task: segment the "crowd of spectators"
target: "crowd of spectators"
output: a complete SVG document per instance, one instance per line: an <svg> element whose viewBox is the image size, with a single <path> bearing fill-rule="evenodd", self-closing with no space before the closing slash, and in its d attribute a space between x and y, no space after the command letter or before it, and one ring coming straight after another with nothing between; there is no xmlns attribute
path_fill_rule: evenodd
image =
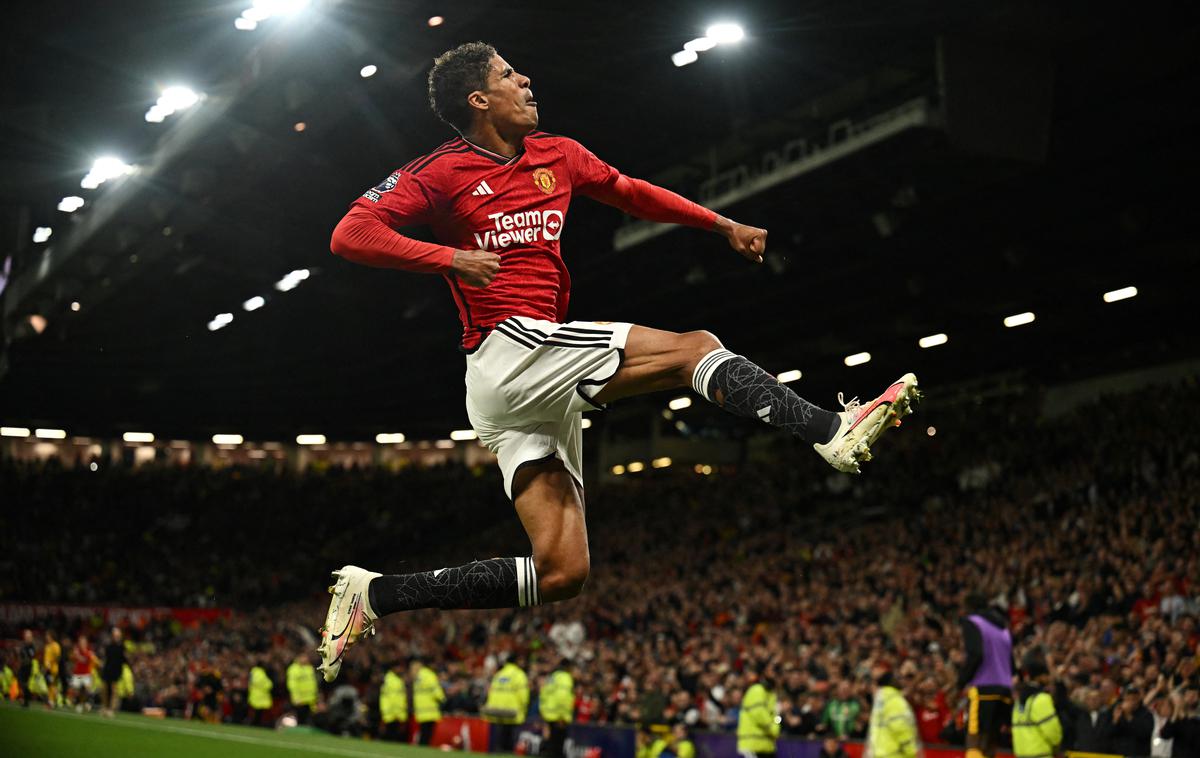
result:
<svg viewBox="0 0 1200 758"><path fill-rule="evenodd" d="M336 685L323 694L374 700L388 665L421 655L444 681L450 710L477 713L490 675L505 656L526 660L534 684L566 657L578 663L576 721L617 724L685 722L696 728L732 729L743 689L767 671L777 679L784 735L861 738L870 713L870 670L880 662L894 668L927 742L962 743L962 702L954 680L963 656L957 621L968 593L984 592L1010 619L1018 659L1035 644L1047 652L1053 675L1072 705L1068 734L1095 752L1116 748L1113 724L1148 718L1152 729L1130 754L1162 755L1161 725L1197 714L1200 627L1200 392L1191 384L1107 399L1060 416L1040 417L1031 396L931 411L937 435L905 426L862 477L851 478L808 465L800 445L780 444L777 463L721 468L712 477L672 468L588 488L592 574L582 597L542 608L483 612L421 611L381 620L377 637L353 650ZM139 701L181 715L236 719L249 667L261 659L278 680L296 654L313 648L324 605L324 570L349 561L388 573L453 565L473 558L529 552L494 470L335 471L300 473L232 469L55 470L0 463L0 490L15 495L3 512L3 601L232 605L240 610L222 621L190 628L161 621L128 632L154 653L132 656Z"/></svg>

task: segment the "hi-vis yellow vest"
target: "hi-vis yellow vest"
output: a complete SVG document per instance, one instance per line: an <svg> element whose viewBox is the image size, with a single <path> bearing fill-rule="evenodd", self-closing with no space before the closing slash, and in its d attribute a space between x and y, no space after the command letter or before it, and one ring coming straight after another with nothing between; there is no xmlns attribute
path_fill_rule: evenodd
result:
<svg viewBox="0 0 1200 758"><path fill-rule="evenodd" d="M427 667L421 665L413 682L413 701L414 715L417 722L422 723L437 721L441 718L441 703L445 700L445 696L435 673Z"/></svg>
<svg viewBox="0 0 1200 758"><path fill-rule="evenodd" d="M407 721L408 715L408 708L406 686L403 678L392 671L388 671L385 676L380 695L380 710L383 723L390 723L396 721Z"/></svg>
<svg viewBox="0 0 1200 758"><path fill-rule="evenodd" d="M526 673L512 662L506 664L493 676L482 713L488 721L504 724L524 724L530 695Z"/></svg>
<svg viewBox="0 0 1200 758"><path fill-rule="evenodd" d="M1057 716L1052 696L1044 692L1039 692L1025 701L1023 706L1018 699L1014 700L1012 723L1013 753L1018 758L1047 758L1054 755L1062 742L1063 736L1061 724Z"/></svg>
<svg viewBox="0 0 1200 758"><path fill-rule="evenodd" d="M774 693L770 692L761 684L756 683L745 692L740 708L737 731L737 748L739 752L762 753L772 753L776 751L776 741L781 730L780 720L777 716L777 699Z"/></svg>

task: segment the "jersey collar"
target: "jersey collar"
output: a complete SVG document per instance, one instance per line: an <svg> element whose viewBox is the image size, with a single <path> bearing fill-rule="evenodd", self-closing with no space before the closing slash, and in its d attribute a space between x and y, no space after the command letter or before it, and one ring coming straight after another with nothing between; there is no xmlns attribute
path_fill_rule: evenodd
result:
<svg viewBox="0 0 1200 758"><path fill-rule="evenodd" d="M515 155L510 158L484 148L468 140L464 136L463 140L471 149L474 152L495 162L500 165L508 165L516 162L525 153L523 148Z"/></svg>

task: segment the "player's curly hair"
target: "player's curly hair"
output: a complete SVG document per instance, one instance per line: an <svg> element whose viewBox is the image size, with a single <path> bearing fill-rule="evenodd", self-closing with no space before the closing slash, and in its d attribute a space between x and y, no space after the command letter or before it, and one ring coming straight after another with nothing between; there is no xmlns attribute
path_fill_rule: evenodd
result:
<svg viewBox="0 0 1200 758"><path fill-rule="evenodd" d="M472 42L462 44L436 57L428 78L428 91L431 108L439 118L462 134L471 126L472 110L466 99L471 92L485 89L491 60L497 54L494 47L484 42Z"/></svg>

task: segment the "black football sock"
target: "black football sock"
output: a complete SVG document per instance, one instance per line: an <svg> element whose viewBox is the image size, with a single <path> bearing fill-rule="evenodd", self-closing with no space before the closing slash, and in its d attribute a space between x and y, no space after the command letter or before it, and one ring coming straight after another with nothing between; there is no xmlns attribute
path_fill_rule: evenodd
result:
<svg viewBox="0 0 1200 758"><path fill-rule="evenodd" d="M482 559L463 566L401 575L386 575L374 578L369 585L368 591L371 608L377 616L423 608L456 609L494 609L540 605L536 574L532 557Z"/></svg>
<svg viewBox="0 0 1200 758"><path fill-rule="evenodd" d="M718 402L717 390L721 391L719 405L735 415L759 420L785 430L810 443L824 444L830 441L841 423L838 414L820 408L805 400L753 362L722 348L709 352L698 364L693 375L693 388L711 402Z"/></svg>

